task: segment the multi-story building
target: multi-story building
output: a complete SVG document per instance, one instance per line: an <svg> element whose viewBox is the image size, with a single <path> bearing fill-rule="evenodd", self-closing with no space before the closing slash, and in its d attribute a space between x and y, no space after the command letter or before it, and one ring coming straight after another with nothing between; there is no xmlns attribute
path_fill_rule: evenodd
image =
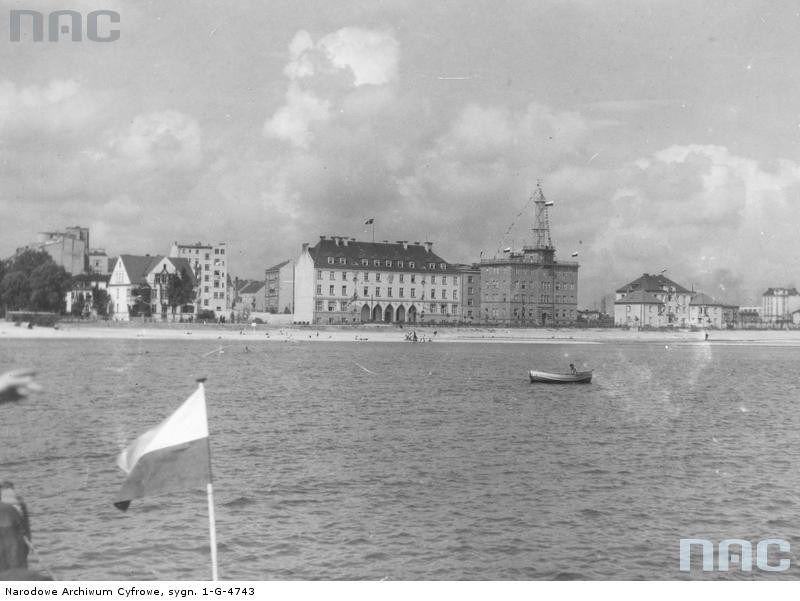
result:
<svg viewBox="0 0 800 601"><path fill-rule="evenodd" d="M465 323L480 323L482 319L481 304L481 270L479 264L468 265L462 264L456 266L460 274L461 290L460 289L461 309L461 320Z"/></svg>
<svg viewBox="0 0 800 601"><path fill-rule="evenodd" d="M688 290L661 274L653 275L645 273L640 277L616 290L616 299L614 305L614 324L618 326L639 327L662 327L666 326L685 327L692 325L690 306L694 293Z"/></svg>
<svg viewBox="0 0 800 601"><path fill-rule="evenodd" d="M559 262L554 259L554 250L526 246L519 252L508 251L504 257L481 260L481 307L484 321L490 324L517 325L563 325L574 323L577 317L578 271L579 265L575 262Z"/></svg>
<svg viewBox="0 0 800 601"><path fill-rule="evenodd" d="M763 323L770 325L781 325L793 322L794 320L793 314L800 312L800 293L793 287L791 288L769 288L762 295L762 303L761 318Z"/></svg>
<svg viewBox="0 0 800 601"><path fill-rule="evenodd" d="M109 257L104 249L90 249L88 253L88 269L90 273L105 275L109 275L114 266L115 266L116 260Z"/></svg>
<svg viewBox="0 0 800 601"><path fill-rule="evenodd" d="M301 323L336 324L373 322L390 323L450 323L460 321L460 271L432 251L432 242L360 242L353 238L338 236L321 236L315 247L305 243L294 267L295 296L294 307L294 320Z"/></svg>
<svg viewBox="0 0 800 601"><path fill-rule="evenodd" d="M213 311L217 317L224 316L229 307L228 300L228 268L225 242L214 245L197 242L193 244L181 244L174 242L170 250L169 256L188 259L198 284L198 292L195 304L197 311L208 310Z"/></svg>
<svg viewBox="0 0 800 601"><path fill-rule="evenodd" d="M490 324L515 325L564 325L577 322L578 262L555 261L556 251L551 239L548 210L554 203L545 199L539 185L533 197L535 207L534 244L523 246L519 252L507 247L498 257L480 261L481 298L480 302L483 313L483 321Z"/></svg>
<svg viewBox="0 0 800 601"><path fill-rule="evenodd" d="M294 309L294 261L288 260L277 264L271 267L265 271L266 296L266 310L273 313L293 313Z"/></svg>
<svg viewBox="0 0 800 601"><path fill-rule="evenodd" d="M63 266L68 273L75 275L86 273L89 266L88 256L89 250L89 229L75 226L66 228L64 232L39 232L34 242L23 248L17 249L18 253L26 249L41 250L47 252L52 258L56 264Z"/></svg>

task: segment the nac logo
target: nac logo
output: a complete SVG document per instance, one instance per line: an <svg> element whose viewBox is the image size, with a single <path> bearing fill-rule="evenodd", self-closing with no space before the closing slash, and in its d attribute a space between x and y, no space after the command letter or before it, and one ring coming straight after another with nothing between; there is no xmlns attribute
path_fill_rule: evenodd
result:
<svg viewBox="0 0 800 601"><path fill-rule="evenodd" d="M68 35L72 42L79 42L83 40L84 20L83 15L79 12L71 10L58 10L49 13L46 20L47 28L47 39L51 42L59 42L62 34ZM117 11L105 10L98 10L87 13L85 20L86 37L90 40L96 42L112 42L120 39L120 31L110 26L120 22L120 15ZM10 10L10 42L21 42L23 29L30 32L32 42L44 42L45 24L45 17L41 12L30 10Z"/></svg>
<svg viewBox="0 0 800 601"><path fill-rule="evenodd" d="M686 572L691 571L691 555L692 547L700 547L702 551L702 570L708 572L715 571L726 572L730 570L732 565L736 569L747 572L753 570L753 548L751 542L743 539L726 539L719 542L717 555L718 560L716 569L714 563L715 552L714 545L711 540L690 538L691 539L680 539L680 570ZM783 539L770 539L759 540L756 546L756 567L760 570L771 572L780 572L790 569L790 558L784 557L770 563L770 548L773 548L773 560L776 553L790 554L790 543Z"/></svg>

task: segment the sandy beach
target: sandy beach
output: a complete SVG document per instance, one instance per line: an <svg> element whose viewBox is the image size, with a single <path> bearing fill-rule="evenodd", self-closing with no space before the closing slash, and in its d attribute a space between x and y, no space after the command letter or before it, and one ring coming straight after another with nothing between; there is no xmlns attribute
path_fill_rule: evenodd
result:
<svg viewBox="0 0 800 601"><path fill-rule="evenodd" d="M7 321L0 321L0 339L109 339L204 340L245 341L249 343L279 341L304 342L405 342L405 334L412 329L380 325L346 326L283 326L228 324L141 323L104 322L63 322L54 327L40 327L28 328L26 324L17 325ZM574 329L568 328L447 327L424 326L415 328L419 338L437 342L520 343L557 343L592 344L610 342L699 343L749 344L775 346L800 345L800 330L709 330L707 342L703 331L676 330L672 331L641 331L601 328Z"/></svg>

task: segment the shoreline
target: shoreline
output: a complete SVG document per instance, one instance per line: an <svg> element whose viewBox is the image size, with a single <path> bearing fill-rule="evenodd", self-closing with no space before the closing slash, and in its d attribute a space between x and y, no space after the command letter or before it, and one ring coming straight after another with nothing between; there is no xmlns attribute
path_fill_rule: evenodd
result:
<svg viewBox="0 0 800 601"><path fill-rule="evenodd" d="M15 326L12 322L0 321L0 339L139 339L162 340L213 340L238 341L251 343L275 341L358 342L406 342L405 334L415 328L419 335L437 342L571 344L599 344L611 342L742 344L773 346L800 346L800 330L708 330L709 339L705 340L705 331L637 331L612 328L579 329L555 328L457 327L426 326L414 328L378 325L342 326L291 326L232 324L149 323L143 324L117 322L61 323L56 328L40 326L29 329L24 325Z"/></svg>

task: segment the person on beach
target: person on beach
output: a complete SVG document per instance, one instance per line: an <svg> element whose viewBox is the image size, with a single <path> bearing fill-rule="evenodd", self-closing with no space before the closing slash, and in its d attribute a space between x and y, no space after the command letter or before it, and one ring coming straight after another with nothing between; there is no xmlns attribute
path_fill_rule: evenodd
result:
<svg viewBox="0 0 800 601"><path fill-rule="evenodd" d="M572 363L571 362L569 366L572 374L575 375L578 373L576 368L574 364Z"/></svg>

